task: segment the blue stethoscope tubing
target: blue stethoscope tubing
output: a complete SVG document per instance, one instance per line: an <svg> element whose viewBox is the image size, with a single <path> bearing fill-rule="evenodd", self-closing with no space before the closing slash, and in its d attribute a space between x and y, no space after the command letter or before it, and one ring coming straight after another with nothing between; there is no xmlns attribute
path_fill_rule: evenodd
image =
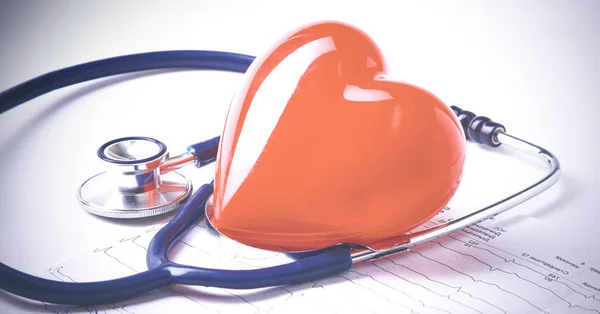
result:
<svg viewBox="0 0 600 314"><path fill-rule="evenodd" d="M334 275L352 268L351 249L342 246L316 252L290 263L261 269L243 270L232 270L212 269L183 265L170 261L168 257L169 251L175 244L196 222L204 217L204 206L213 191L213 183L200 186L173 218L153 238L148 247L146 259L148 270L129 276L110 280L94 282L66 282L50 280L24 273L0 262L0 288L10 293L30 299L48 303L85 306L114 303L135 297L169 285L178 284L237 289L249 289L296 284ZM188 69L217 70L244 73L254 60L253 56L219 51L164 51L127 55L95 61L74 66L48 73L23 83L0 93L0 114L30 100L47 93L68 86L105 77L141 71L175 68ZM213 152L218 142L218 138L192 145L198 150ZM206 156L205 160L214 161L214 156Z"/></svg>

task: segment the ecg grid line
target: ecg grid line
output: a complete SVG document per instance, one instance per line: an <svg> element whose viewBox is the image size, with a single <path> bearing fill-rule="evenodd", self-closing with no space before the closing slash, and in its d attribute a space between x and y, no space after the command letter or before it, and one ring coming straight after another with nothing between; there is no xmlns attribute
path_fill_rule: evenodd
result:
<svg viewBox="0 0 600 314"><path fill-rule="evenodd" d="M407 252L369 262L356 264L352 269L338 275L303 284L251 290L242 290L180 286L167 287L125 302L101 307L87 308L67 307L45 304L45 309L52 313L164 313L176 309L176 313L307 313L446 313L450 314L571 313L583 313L600 314L600 298L599 294L522 256L477 238L467 229L419 246ZM293 260L284 254L249 248L218 234L202 220L179 241L172 255L173 261L204 267L214 267L224 269L249 269L277 265ZM141 234L123 238L112 244L96 249L48 270L51 275L61 281L91 281L134 274L146 270L145 255L149 241L161 226L154 226ZM432 227L451 208L449 208L421 227ZM99 274L94 274L93 269L100 269Z"/></svg>

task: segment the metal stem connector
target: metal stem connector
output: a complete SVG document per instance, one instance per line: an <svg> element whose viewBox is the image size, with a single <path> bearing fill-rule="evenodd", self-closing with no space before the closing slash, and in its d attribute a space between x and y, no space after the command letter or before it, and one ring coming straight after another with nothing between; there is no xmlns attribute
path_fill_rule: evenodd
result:
<svg viewBox="0 0 600 314"><path fill-rule="evenodd" d="M195 163L195 156L192 152L187 152L180 155L170 158L165 161L159 166L160 170L160 174L164 174L184 167L191 164Z"/></svg>

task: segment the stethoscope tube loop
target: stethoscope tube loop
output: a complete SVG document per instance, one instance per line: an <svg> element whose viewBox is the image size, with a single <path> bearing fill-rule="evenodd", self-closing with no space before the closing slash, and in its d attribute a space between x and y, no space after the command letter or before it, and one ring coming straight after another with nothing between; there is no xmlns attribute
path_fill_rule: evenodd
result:
<svg viewBox="0 0 600 314"><path fill-rule="evenodd" d="M174 69L179 68L217 70L244 73L256 57L234 53L215 51L173 50L126 55L89 62L65 68L42 75L18 85L0 93L0 114L34 98L55 90L72 85L96 79L128 73L162 69Z"/></svg>
<svg viewBox="0 0 600 314"><path fill-rule="evenodd" d="M177 284L238 289L251 289L293 284L314 280L350 269L352 262L349 250L342 247L337 247L309 257L286 264L259 269L243 270L234 270L212 269L182 265L172 262L168 258L168 252L185 232L203 216L205 203L212 193L213 188L212 184L206 184L199 188L173 219L155 235L148 248L147 263L149 270L127 277L99 282L87 282L79 283L52 281L24 273L0 263L0 288L11 293L27 298L49 303L88 306L123 301L166 286Z"/></svg>
<svg viewBox="0 0 600 314"><path fill-rule="evenodd" d="M196 191L173 219L155 235L148 246L146 263L149 269L156 269L165 268L169 270L175 282L179 284L207 286L236 289L250 289L298 283L341 272L350 268L352 264L350 252L346 247L335 247L317 254L286 264L266 268L247 270L227 270L211 269L177 264L169 260L168 255L169 251L176 243L203 215L204 206L213 191L213 184L205 184Z"/></svg>
<svg viewBox="0 0 600 314"><path fill-rule="evenodd" d="M164 268L157 268L126 277L98 282L64 282L45 279L27 274L0 263L0 289L29 299L56 304L81 305L81 306L111 303L117 300L123 300L135 297L143 293L161 288L176 283L168 269Z"/></svg>
<svg viewBox="0 0 600 314"><path fill-rule="evenodd" d="M157 232L148 245L146 257L146 262L148 269L153 269L170 262L168 258L168 253L172 245L185 234L185 231L203 217L204 212L201 210L197 210L197 208L204 208L205 203L213 192L213 188L212 184L205 184L195 191L187 202L175 216L162 228Z"/></svg>
<svg viewBox="0 0 600 314"><path fill-rule="evenodd" d="M465 132L467 139L496 148L501 143L518 146L524 151L538 156L545 160L550 168L550 172L532 186L497 203L443 225L410 235L407 244L385 250L378 251L363 247L361 251L351 255L351 247L342 245L326 248L306 257L287 264L259 269L243 270L210 269L177 264L169 260L168 253L180 237L204 216L204 207L213 191L213 183L204 185L194 192L172 220L155 235L148 248L146 260L148 270L131 276L106 281L81 283L54 281L27 274L0 263L0 289L27 298L49 303L79 305L94 305L118 302L173 284L195 285L237 289L261 288L306 282L337 274L349 269L353 262L361 262L404 251L411 247L458 230L480 221L494 216L538 194L553 184L558 177L560 167L555 157L544 149L505 134L504 127L484 117L480 117L459 108L453 107ZM189 68L245 72L255 57L240 54L212 51L166 51L130 55L106 59L78 65L46 74L14 87L0 94L0 114L24 102L59 88L103 77L139 71L170 68ZM196 167L200 167L215 161L219 137L189 146L189 154L194 155ZM166 166L164 172L190 160L187 155Z"/></svg>
<svg viewBox="0 0 600 314"><path fill-rule="evenodd" d="M50 303L86 306L118 302L173 284L208 286L237 289L259 288L304 282L336 274L350 268L352 263L349 249L339 247L286 264L255 270L229 270L211 269L181 265L169 261L167 253L179 237L204 215L204 204L212 193L213 184L207 184L195 191L171 222L161 229L152 241L148 249L147 263L149 270L133 275L117 279L97 282L65 282L49 280L24 273L0 262L0 289L26 298ZM189 68L238 72L244 73L253 61L255 57L239 54L214 51L166 51L129 55L106 59L78 65L49 73L33 79L0 93L0 114L36 97L63 87L103 77L139 71L170 68ZM219 136L190 146L188 150L194 154L197 168L215 161Z"/></svg>

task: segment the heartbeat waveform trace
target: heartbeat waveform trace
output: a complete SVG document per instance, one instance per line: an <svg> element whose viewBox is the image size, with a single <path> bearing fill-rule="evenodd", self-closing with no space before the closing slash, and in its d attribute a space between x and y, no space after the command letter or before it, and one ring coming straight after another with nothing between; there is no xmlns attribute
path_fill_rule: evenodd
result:
<svg viewBox="0 0 600 314"><path fill-rule="evenodd" d="M502 260L507 263L512 263L519 266L526 268L533 272L540 274L538 275L546 276L547 274L536 270L529 266L522 264L518 263L517 260L523 260L522 258L516 257L508 252L502 250L497 248L494 248L513 257L509 259L499 255L486 248L476 246L472 246L472 248L484 251ZM587 299L591 299L595 301L600 302L596 295L592 294L585 294L571 287L570 285L559 279L554 281L562 284L575 293L578 294ZM570 283L584 290L589 290L577 284L572 282ZM451 235L450 234L449 238L465 243L464 241L458 239ZM533 265L536 267L541 267L537 265ZM523 261L528 262L527 259ZM467 234L466 237L470 237ZM548 271L553 273L552 271L548 270Z"/></svg>
<svg viewBox="0 0 600 314"><path fill-rule="evenodd" d="M422 273L412 269L404 265L399 264L394 261L388 257L385 257L385 259L397 266L399 266L420 275L426 279L435 282L453 289L457 292L460 292L465 294L471 298L485 303L497 309L506 314L506 311L499 307L483 299L475 297L469 293L463 290L463 288L459 286L453 286L430 278L426 275ZM447 298L461 305L483 314L487 314L460 302L456 300L453 300L451 294L443 294L435 291L426 287L422 284L416 283L406 279L388 270L383 267L378 265L379 261L375 261L370 264L375 266L392 275L407 281L413 284L418 285L440 296L440 297Z"/></svg>
<svg viewBox="0 0 600 314"><path fill-rule="evenodd" d="M509 272L497 267L493 267L493 266L483 261L472 255L461 252L448 247L438 241L431 241L446 249L465 256L469 257L478 262L488 267L490 271L498 271L509 275L513 275L522 280L529 283L534 285L541 289L545 290L552 294L557 298L568 305L570 309L571 308L580 308L587 311L593 311L600 314L600 310L596 310L583 307L579 305L576 305L568 301L561 296L552 290L537 283L528 279L524 278L516 272ZM456 241L468 244L467 242L457 239L454 237L450 236L450 238ZM546 276L546 275L539 272L535 271L537 273ZM508 262L505 258L504 262ZM493 254L497 257L499 255Z"/></svg>
<svg viewBox="0 0 600 314"><path fill-rule="evenodd" d="M543 276L546 277L550 271L555 277L553 281L561 284L573 292L585 298L600 302L600 298L592 291L566 278L559 277L554 271L546 269L536 264L531 263L531 261L515 255L500 248L489 245L480 241L463 230L454 234L449 235L443 238L459 241L467 244L466 242L456 238L457 235L465 237L471 240L512 257L513 258L507 258L493 252L490 249L478 246L468 246L472 248L484 251L508 263L512 263L519 266L526 268ZM439 224L432 220L423 225L424 228L438 226ZM518 259L539 269L543 269L547 272L545 273L540 272L529 266L517 262ZM573 288L571 285L581 288L583 290L590 292L590 294L586 294ZM451 209L449 208L445 208L446 211ZM569 283L562 280L561 279L568 281Z"/></svg>
<svg viewBox="0 0 600 314"><path fill-rule="evenodd" d="M433 282L440 284L455 290L457 292L465 294L472 299L485 303L488 305L497 309L505 314L507 313L505 310L494 304L482 298L477 297L467 291L461 286L455 286L432 278L425 274L404 265L399 264L393 260L388 257L384 258L394 265L402 267L422 276L426 279ZM449 298L449 293L448 296Z"/></svg>
<svg viewBox="0 0 600 314"><path fill-rule="evenodd" d="M498 289L505 293L509 294L527 303L538 310L544 313L548 313L540 308L533 304L528 300L523 297L501 287L499 285L482 280L476 279L471 275L460 271L446 264L429 257L420 252L411 252L409 253L417 254L421 257L429 260L439 264L451 270L468 278L475 283L481 283ZM504 312L506 310L501 310Z"/></svg>
<svg viewBox="0 0 600 314"><path fill-rule="evenodd" d="M164 312L167 307L222 314L227 313L285 313L288 309L304 308L317 313L378 312L394 309L395 313L449 314L476 313L495 313L502 314L538 312L547 314L562 313L566 308L573 313L600 313L598 295L577 291L581 287L565 278L544 281L549 272L540 266L495 247L477 240L467 234L456 233L418 247L406 253L356 265L350 270L335 276L299 285L278 287L248 293L238 290L174 286L164 288L125 303L109 304L102 308L93 307L81 309L90 313L104 312L109 313L135 314L150 310ZM274 265L291 260L283 254L271 252L256 252L217 234L211 234L204 222L199 222L191 232L178 241L176 258L202 267L207 266L235 269L250 269ZM145 255L150 239L160 226L156 226L141 234L122 238L111 245L101 247L50 269L49 273L58 280L75 282L84 280L91 263L113 271L115 277L136 273L145 270ZM45 310L52 313L69 313L69 309L65 309L44 303ZM565 307L546 308L550 301ZM590 300L593 304L582 304L577 300ZM471 245L474 240L479 245Z"/></svg>

